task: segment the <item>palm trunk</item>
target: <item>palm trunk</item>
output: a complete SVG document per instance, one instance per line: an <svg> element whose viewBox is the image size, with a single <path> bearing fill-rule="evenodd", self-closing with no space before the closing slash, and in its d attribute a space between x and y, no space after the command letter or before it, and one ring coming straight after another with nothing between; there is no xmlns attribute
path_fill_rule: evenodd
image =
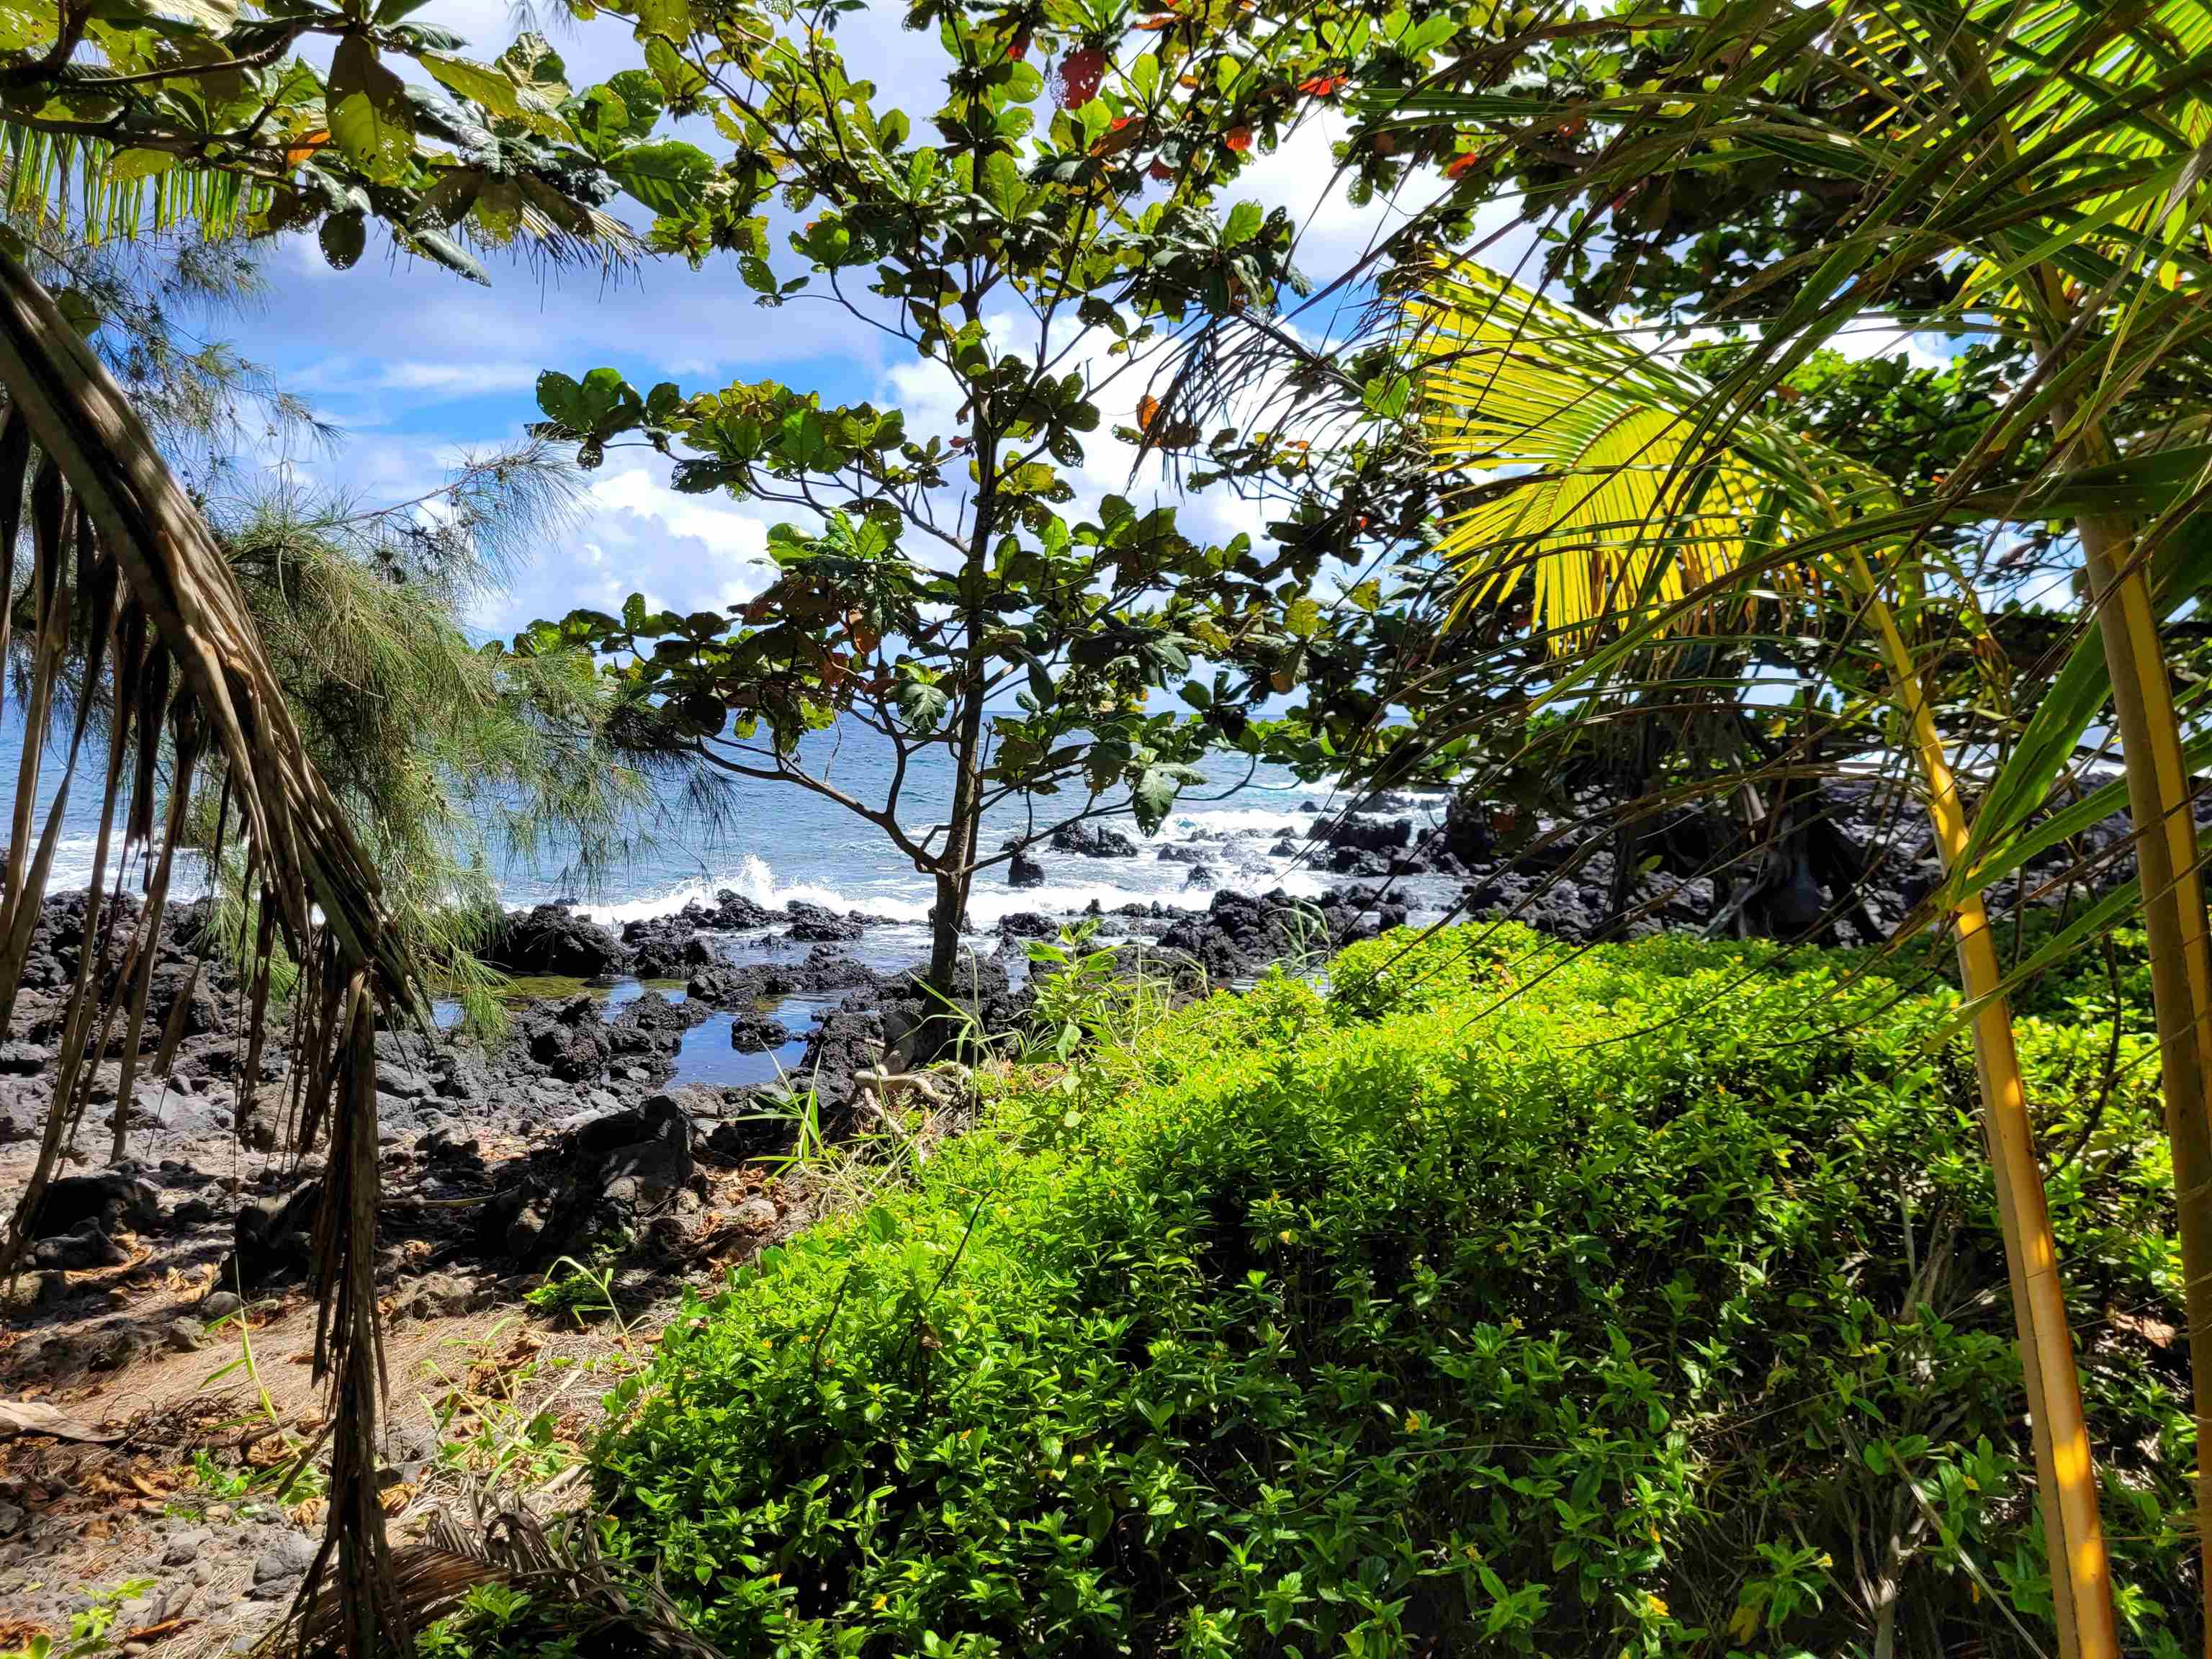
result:
<svg viewBox="0 0 2212 1659"><path fill-rule="evenodd" d="M2207 1653L2212 1655L2212 1100L2208 1100L2208 1063L2212 1061L2212 957L2207 951L2207 918L2191 789L2145 564L2106 524L2085 520L2078 527L2111 683L2130 799L2174 1179L2190 1342L2193 1415L2198 1426L2197 1497Z"/></svg>
<svg viewBox="0 0 2212 1659"><path fill-rule="evenodd" d="M2119 1652L2092 1448L2047 1206L2008 1000L1998 993L2003 975L1980 895L1966 895L1956 909L1957 951L1964 994L1979 1004L1972 1030L1985 1138L1992 1167L2027 1401L2061 1659L2116 1659ZM1910 652L1863 560L1853 554L1854 576L1865 591L1910 729L1939 849L1948 871L1966 849L1968 829L1954 776Z"/></svg>
<svg viewBox="0 0 2212 1659"><path fill-rule="evenodd" d="M2124 527L2087 515L2076 521L2094 617L2106 660L2130 799L2160 1054L2166 1123L2174 1174L2191 1352L2192 1413L2197 1428L2197 1506L2203 1653L2212 1659L2212 1096L2208 1096L2208 1072L2212 1072L2212 957L2206 949L2207 915L2191 791L2146 564ZM2038 313L2033 332L2047 370L2058 370L2066 353L2067 274L2045 261L2023 275L2022 288ZM1950 48L1974 97L1984 104L1995 101L1990 76L1961 33ZM2101 417L2093 414L2077 434L2081 455L2092 464L2112 460L2118 453ZM2053 436L2067 434L2078 413L2071 398L2056 402L2047 420ZM2001 151L2008 162L2018 160L2021 145L2008 127L2001 133Z"/></svg>

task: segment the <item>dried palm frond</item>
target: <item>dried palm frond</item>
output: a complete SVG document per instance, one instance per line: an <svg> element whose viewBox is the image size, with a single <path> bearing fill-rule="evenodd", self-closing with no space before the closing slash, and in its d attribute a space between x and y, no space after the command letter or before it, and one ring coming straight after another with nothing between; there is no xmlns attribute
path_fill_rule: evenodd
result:
<svg viewBox="0 0 2212 1659"><path fill-rule="evenodd" d="M190 223L212 237L230 235L267 204L270 193L267 185L232 173L202 168L171 168L147 176L131 177L112 166L117 147L102 140L35 131L13 123L0 123L0 150L4 150L4 207L9 217L70 223L88 244L124 240Z"/></svg>
<svg viewBox="0 0 2212 1659"><path fill-rule="evenodd" d="M60 1151L123 1008L133 1054L142 1036L144 971L156 947L169 862L183 830L195 759L217 760L257 878L257 901L298 962L316 963L322 986L343 991L339 1017L321 1021L301 1058L313 1111L327 1110L333 1150L316 1229L313 1280L321 1304L315 1364L331 1387L335 1439L329 1525L319 1563L336 1555L338 1608L351 1652L404 1651L410 1626L392 1585L372 1455L382 1370L374 1312L374 1205L377 1176L374 1037L380 1007L427 1019L419 974L387 923L379 882L303 744L228 563L122 392L48 294L14 257L0 249L0 376L10 408L0 443L0 526L12 558L15 509L30 476L33 672L4 891L0 893L0 1011L11 1010L23 952L43 902L60 804L51 812L35 857L29 852L31 811L55 688L65 659L80 665L68 762L73 769L90 711L105 701L110 713L109 753L98 848L56 1081L36 1164L0 1243L0 1267L20 1263ZM111 966L115 929L99 925L116 809L128 790L124 843L152 859L151 893ZM173 757L168 806L155 833L157 762L165 733ZM130 1108L128 1060L116 1118L119 1137ZM251 988L257 1018L270 991L265 975Z"/></svg>
<svg viewBox="0 0 2212 1659"><path fill-rule="evenodd" d="M422 1629L437 1619L464 1613L471 1591L493 1584L528 1594L533 1631L544 1639L562 1638L568 1650L653 1656L654 1659L722 1659L719 1650L686 1628L681 1613L657 1586L610 1565L601 1552L597 1528L589 1514L571 1514L550 1522L525 1510L502 1505L486 1508L480 1497L466 1522L447 1512L434 1517L425 1542L393 1552L392 1580L411 1628ZM343 1653L340 1624L331 1613L295 1612L288 1645L306 1655Z"/></svg>

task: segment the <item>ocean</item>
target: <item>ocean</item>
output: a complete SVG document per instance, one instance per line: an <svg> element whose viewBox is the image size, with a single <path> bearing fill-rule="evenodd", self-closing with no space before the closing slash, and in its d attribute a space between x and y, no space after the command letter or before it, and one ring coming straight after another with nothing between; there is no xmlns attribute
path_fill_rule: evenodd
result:
<svg viewBox="0 0 2212 1659"><path fill-rule="evenodd" d="M657 800L630 824L629 854L588 882L574 867L574 845L555 837L528 860L498 844L487 849L498 892L509 908L563 900L607 924L668 912L727 888L776 909L792 899L868 914L891 925L870 930L870 957L912 960L926 954L925 925L933 887L873 826L833 801L790 784L735 778L716 786L716 811L702 815L672 799ZM1300 841L1320 810L1342 806L1326 782L1303 783L1287 772L1224 754L1206 768L1207 784L1188 786L1177 808L1135 858L1093 858L1036 848L1048 880L1041 888L1011 887L1003 866L979 876L970 903L970 925L985 936L1009 913L1079 911L1095 901L1106 910L1136 900L1202 909L1220 885L1316 896L1332 879L1297 858L1270 851L1285 835ZM896 757L887 738L858 726L813 735L801 750L809 768L854 798L878 803L890 782ZM100 760L88 756L71 789L49 892L80 887L89 876L98 825ZM914 830L941 820L949 808L952 776L940 749L909 766L901 817ZM993 848L1031 825L1049 825L1080 807L1079 797L1003 801L987 817L984 845ZM0 776L11 793L21 750L21 715L11 705L0 733ZM59 787L56 757L49 749L33 834ZM204 871L185 865L173 876L173 892L185 898L204 889ZM1137 836L1127 813L1101 821ZM1180 860L1203 851L1205 866Z"/></svg>

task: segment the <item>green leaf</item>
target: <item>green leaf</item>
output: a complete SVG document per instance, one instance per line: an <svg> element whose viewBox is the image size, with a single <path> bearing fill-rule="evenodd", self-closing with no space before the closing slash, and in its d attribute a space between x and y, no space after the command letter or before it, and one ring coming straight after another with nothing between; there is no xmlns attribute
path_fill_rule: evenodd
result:
<svg viewBox="0 0 2212 1659"><path fill-rule="evenodd" d="M1010 217L1020 212L1025 193L1018 168L1012 155L1005 149L994 149L985 161L979 193L1001 213Z"/></svg>
<svg viewBox="0 0 2212 1659"><path fill-rule="evenodd" d="M629 194L659 214L687 216L697 208L714 171L714 163L700 149L682 141L668 140L623 151L609 160L608 171Z"/></svg>
<svg viewBox="0 0 2212 1659"><path fill-rule="evenodd" d="M940 687L908 678L900 683L896 696L901 720L911 732L924 733L936 730L943 721L950 703L947 695Z"/></svg>
<svg viewBox="0 0 2212 1659"><path fill-rule="evenodd" d="M500 69L450 54L426 51L416 58L431 76L459 97L477 104L495 116L520 124L546 136L568 136L572 131L536 88L521 87Z"/></svg>
<svg viewBox="0 0 2212 1659"><path fill-rule="evenodd" d="M693 21L687 0L638 0L635 11L637 32L640 36L659 36L679 44L688 40L692 31Z"/></svg>
<svg viewBox="0 0 2212 1659"><path fill-rule="evenodd" d="M708 87L707 77L664 37L655 35L647 41L644 56L648 68L671 100L696 96Z"/></svg>
<svg viewBox="0 0 2212 1659"><path fill-rule="evenodd" d="M1237 246L1257 235L1264 224L1264 210L1258 203L1241 200L1231 210L1223 229L1221 240L1224 247Z"/></svg>
<svg viewBox="0 0 2212 1659"><path fill-rule="evenodd" d="M140 149L126 149L116 152L107 161L106 171L110 179L119 181L141 179L169 171L176 166L179 157L168 152Z"/></svg>
<svg viewBox="0 0 2212 1659"><path fill-rule="evenodd" d="M1148 836L1157 832L1173 807L1180 786L1174 769L1150 765L1142 771L1132 790L1132 805L1134 817L1141 830Z"/></svg>
<svg viewBox="0 0 2212 1659"><path fill-rule="evenodd" d="M580 388L580 402L588 422L594 430L605 425L609 416L624 406L639 406L641 400L616 368L602 366L588 372Z"/></svg>
<svg viewBox="0 0 2212 1659"><path fill-rule="evenodd" d="M581 387L574 379L560 372L549 370L540 374L536 384L537 404L548 419L568 432L588 431L591 423L585 408Z"/></svg>
<svg viewBox="0 0 2212 1659"><path fill-rule="evenodd" d="M649 132L666 106L666 94L656 76L640 70L624 70L610 77L606 86L618 96L629 114L629 136L641 138Z"/></svg>
<svg viewBox="0 0 2212 1659"><path fill-rule="evenodd" d="M495 62L518 85L529 87L555 103L564 101L569 95L562 60L543 35L532 31L520 35Z"/></svg>
<svg viewBox="0 0 2212 1659"><path fill-rule="evenodd" d="M409 242L433 260L481 285L489 286L490 279L480 262L447 232L433 228L422 228L406 233Z"/></svg>
<svg viewBox="0 0 2212 1659"><path fill-rule="evenodd" d="M1393 421L1401 418L1410 404L1413 383L1409 376L1402 374L1376 375L1367 382L1364 391L1364 403L1368 411L1381 419Z"/></svg>
<svg viewBox="0 0 2212 1659"><path fill-rule="evenodd" d="M925 148L916 150L911 156L908 163L905 192L908 200L919 202L926 198L935 179L939 154L933 149Z"/></svg>
<svg viewBox="0 0 2212 1659"><path fill-rule="evenodd" d="M319 243L327 262L336 270L347 270L357 263L366 246L366 223L364 213L356 210L327 216L319 229Z"/></svg>
<svg viewBox="0 0 2212 1659"><path fill-rule="evenodd" d="M193 26L216 36L226 33L238 22L238 6L235 0L153 0L148 9L155 15Z"/></svg>
<svg viewBox="0 0 2212 1659"><path fill-rule="evenodd" d="M1310 597L1297 599L1285 610L1285 626L1289 634L1302 639L1311 639L1319 630L1321 613L1317 602Z"/></svg>
<svg viewBox="0 0 2212 1659"><path fill-rule="evenodd" d="M341 40L333 58L327 93L330 129L334 140L373 181L392 184L404 178L412 162L416 137L412 111L403 81L378 59L374 47L365 34L349 34Z"/></svg>

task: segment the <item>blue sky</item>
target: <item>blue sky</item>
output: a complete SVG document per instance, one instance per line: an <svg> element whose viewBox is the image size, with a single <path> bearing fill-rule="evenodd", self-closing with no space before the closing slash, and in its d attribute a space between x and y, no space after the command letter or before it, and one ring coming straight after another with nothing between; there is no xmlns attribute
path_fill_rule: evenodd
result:
<svg viewBox="0 0 2212 1659"><path fill-rule="evenodd" d="M269 253L267 302L221 331L345 434L336 454L295 457L301 474L349 491L366 507L411 498L430 489L460 455L514 442L535 412L532 386L539 371L615 366L641 387L669 379L690 392L772 376L836 400L866 398L908 409L909 429L923 433L951 411L931 369L902 358L897 342L862 326L829 303L800 301L771 311L757 306L727 258L694 270L678 260L651 262L613 283L580 271L543 276L520 264L494 264L489 289L424 262L390 261L379 245L350 272L329 270L309 235L283 236ZM666 464L646 452L617 451L589 481L573 525L541 550L504 600L489 604L471 621L496 634L581 605L612 610L634 589L679 610L723 607L759 590L766 527L785 514L718 496L679 496L666 487ZM1317 275L1340 270L1392 216L1387 206L1353 210L1332 178L1331 131L1311 125L1256 161L1234 194L1289 208L1306 224L1300 263ZM887 88L936 70L935 48L899 27L900 9L876 7L840 24L848 58ZM625 26L603 21L554 31L574 85L583 86L636 63ZM417 16L462 33L482 58L495 55L516 29L503 0L439 0ZM1103 431L1092 442L1081 483L1089 495L1126 485L1129 459ZM1234 501L1206 499L1183 507L1194 530L1258 530L1265 514ZM933 88L920 88L899 101L918 116L934 106ZM1130 416L1108 404L1108 424Z"/></svg>

